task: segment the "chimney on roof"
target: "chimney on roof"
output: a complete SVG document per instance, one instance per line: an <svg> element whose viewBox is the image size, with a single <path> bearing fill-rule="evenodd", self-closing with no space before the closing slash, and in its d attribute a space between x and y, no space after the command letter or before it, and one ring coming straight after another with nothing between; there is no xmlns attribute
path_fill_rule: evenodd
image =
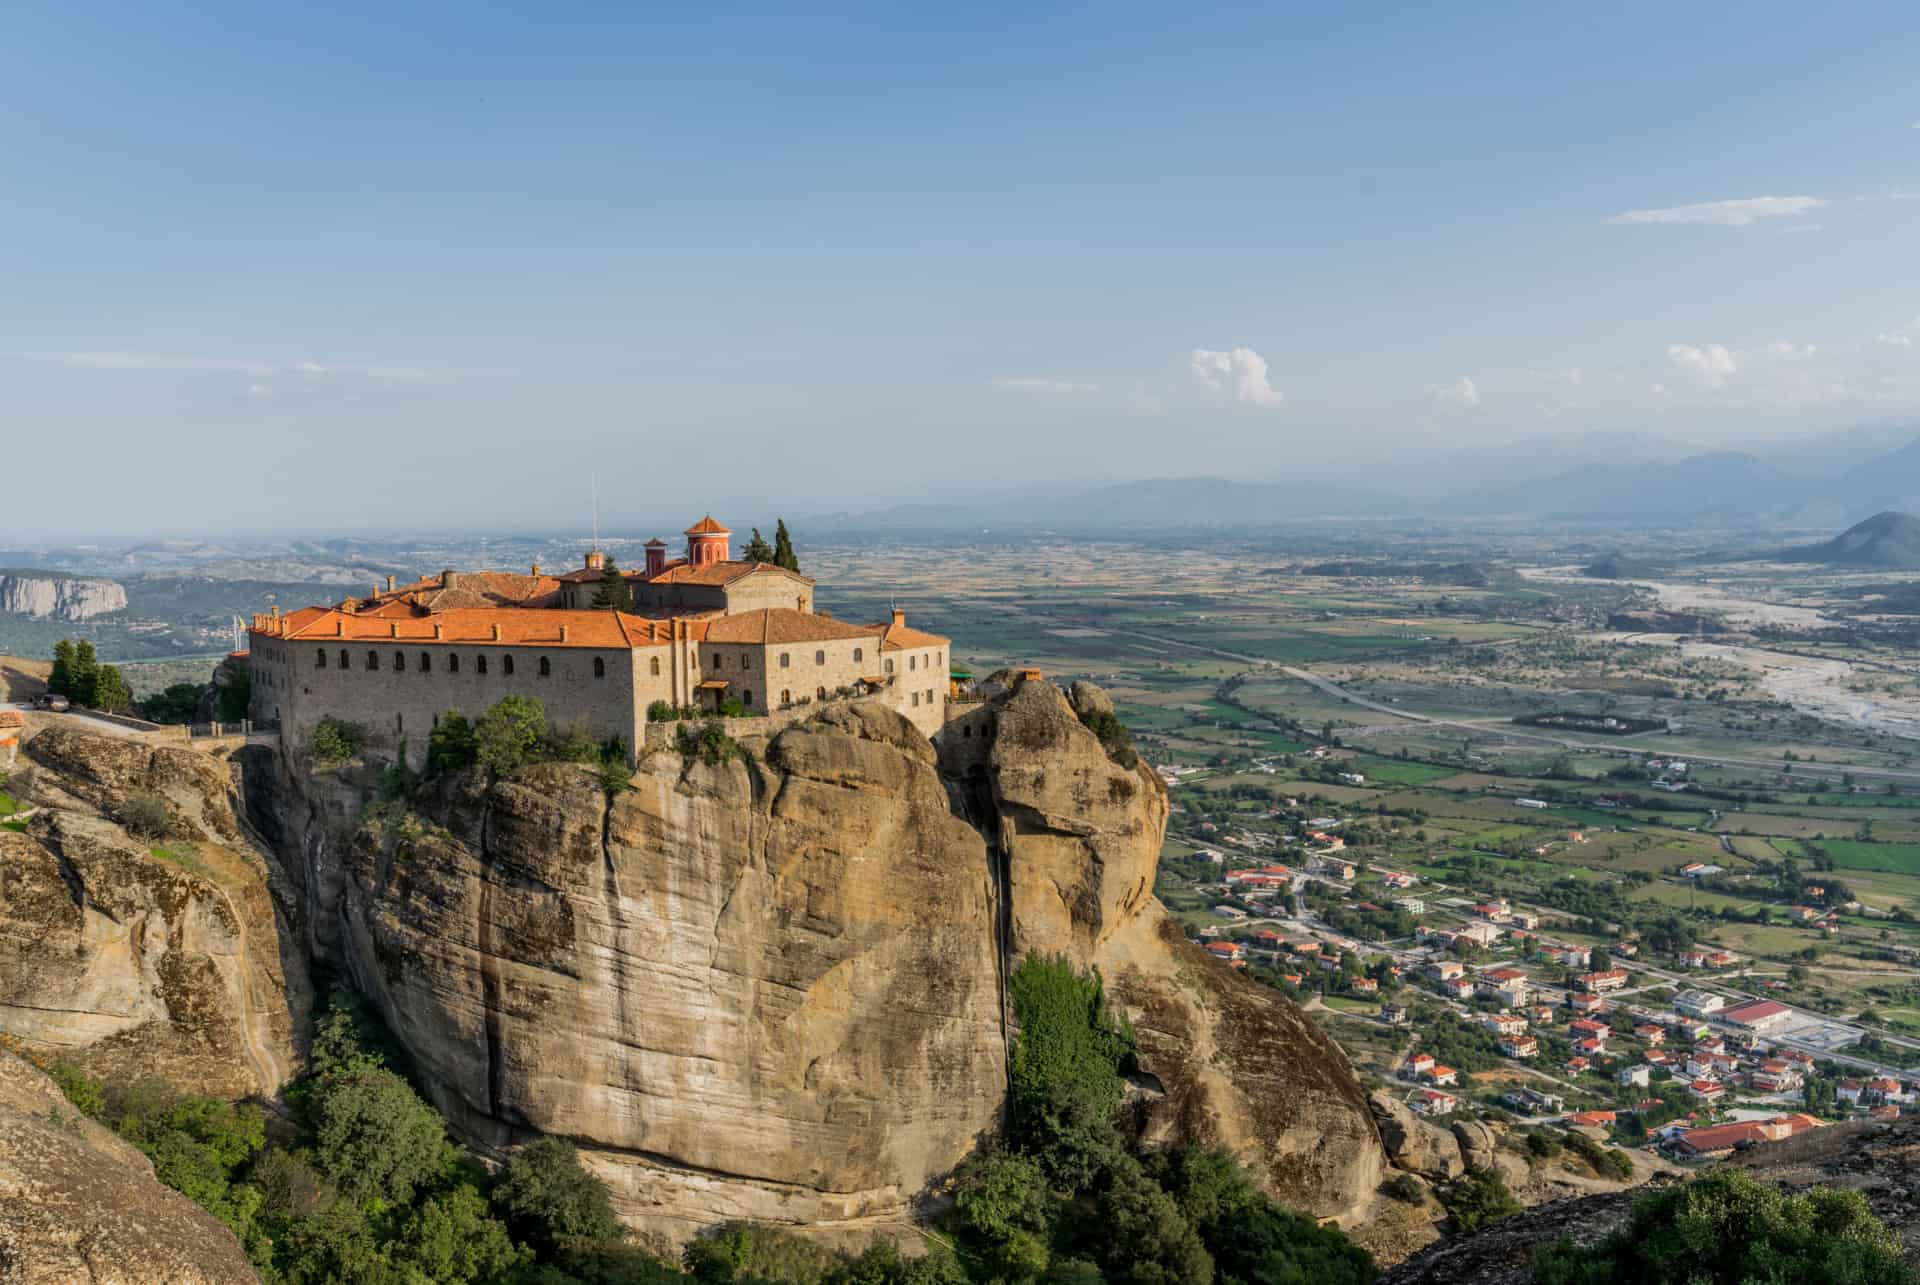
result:
<svg viewBox="0 0 1920 1285"><path fill-rule="evenodd" d="M386 591L391 592L395 589L396 579L394 575L390 574L386 576Z"/></svg>
<svg viewBox="0 0 1920 1285"><path fill-rule="evenodd" d="M604 553L596 548L588 551L585 556L584 561L585 570L600 571L604 569L606 559Z"/></svg>
<svg viewBox="0 0 1920 1285"><path fill-rule="evenodd" d="M357 601L349 597L343 599L339 609L344 614L356 614L358 610L358 605Z"/></svg>
<svg viewBox="0 0 1920 1285"><path fill-rule="evenodd" d="M439 622L435 622L433 626L433 636L436 641L441 640L443 636L443 625Z"/></svg>
<svg viewBox="0 0 1920 1285"><path fill-rule="evenodd" d="M896 607L891 610L891 622L892 626L897 628L904 627L905 621L905 611Z"/></svg>
<svg viewBox="0 0 1920 1285"><path fill-rule="evenodd" d="M440 580L443 588L452 588L455 574L453 568L445 568L441 574Z"/></svg>
<svg viewBox="0 0 1920 1285"><path fill-rule="evenodd" d="M397 638L397 622L389 621L389 638Z"/></svg>
<svg viewBox="0 0 1920 1285"><path fill-rule="evenodd" d="M491 635L492 641L498 642L501 638L500 626L498 622L494 622L491 626Z"/></svg>
<svg viewBox="0 0 1920 1285"><path fill-rule="evenodd" d="M645 576L650 579L662 574L665 568L665 558L666 542L654 537L645 543Z"/></svg>
<svg viewBox="0 0 1920 1285"><path fill-rule="evenodd" d="M569 633L568 626L564 623L559 626L560 635L559 640L563 645L569 641Z"/></svg>
<svg viewBox="0 0 1920 1285"><path fill-rule="evenodd" d="M537 562L531 563L531 575L538 577L541 573L540 564Z"/></svg>

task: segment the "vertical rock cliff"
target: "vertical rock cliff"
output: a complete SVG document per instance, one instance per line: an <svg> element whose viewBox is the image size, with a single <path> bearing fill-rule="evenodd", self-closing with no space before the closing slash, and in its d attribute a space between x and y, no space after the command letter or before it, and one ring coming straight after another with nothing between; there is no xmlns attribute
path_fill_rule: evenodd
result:
<svg viewBox="0 0 1920 1285"><path fill-rule="evenodd" d="M738 1217L862 1231L909 1215L914 1200L1000 1125L1005 1086L1004 970L1026 952L1060 953L1101 970L1138 1029L1146 1072L1140 1126L1154 1140L1198 1138L1235 1148L1285 1201L1330 1217L1351 1214L1379 1180L1382 1151L1344 1056L1284 1000L1233 975L1186 942L1150 892L1168 804L1151 771L1116 766L1054 688L1034 681L973 710L934 747L900 715L871 704L836 705L716 766L656 752L611 799L586 768L545 764L490 783L479 772L439 781L409 805L378 805L353 775L310 774L256 750L247 767L248 805L299 883L311 945L372 997L416 1058L439 1104L478 1144L504 1148L544 1131L570 1137L611 1185L624 1218L669 1240Z"/></svg>
<svg viewBox="0 0 1920 1285"><path fill-rule="evenodd" d="M123 585L110 580L61 576L50 573L0 573L0 612L70 621L79 621L124 609L128 604Z"/></svg>

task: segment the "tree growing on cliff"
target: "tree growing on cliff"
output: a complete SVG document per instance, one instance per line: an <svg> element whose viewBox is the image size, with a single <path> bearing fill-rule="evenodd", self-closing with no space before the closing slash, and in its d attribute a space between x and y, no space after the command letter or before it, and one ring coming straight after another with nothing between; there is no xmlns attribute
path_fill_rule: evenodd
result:
<svg viewBox="0 0 1920 1285"><path fill-rule="evenodd" d="M492 1194L492 1204L518 1238L547 1254L572 1241L616 1239L622 1234L605 1186L581 1165L574 1144L551 1136L543 1137L525 1147L510 1160Z"/></svg>
<svg viewBox="0 0 1920 1285"><path fill-rule="evenodd" d="M75 646L71 639L63 638L54 645L52 667L48 682L48 690L51 694L74 698L74 666L76 651Z"/></svg>
<svg viewBox="0 0 1920 1285"><path fill-rule="evenodd" d="M610 556L606 561L600 583L592 602L593 608L631 613L634 608L634 600L631 587Z"/></svg>
<svg viewBox="0 0 1920 1285"><path fill-rule="evenodd" d="M476 755L479 762L497 773L508 773L534 760L547 735L547 721L544 708L538 700L510 694L485 711L474 724Z"/></svg>

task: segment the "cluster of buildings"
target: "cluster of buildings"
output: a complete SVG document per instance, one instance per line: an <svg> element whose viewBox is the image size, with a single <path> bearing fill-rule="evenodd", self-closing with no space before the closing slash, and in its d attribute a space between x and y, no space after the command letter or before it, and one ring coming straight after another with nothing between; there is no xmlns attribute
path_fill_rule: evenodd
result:
<svg viewBox="0 0 1920 1285"><path fill-rule="evenodd" d="M874 625L846 622L814 610L814 582L793 569L730 557L730 530L708 516L685 531L685 554L669 559L665 541L648 541L644 567L609 575L604 553L589 550L581 567L563 574L448 570L412 583L386 585L335 603L255 616L245 659L251 678L250 717L260 725L278 724L284 745L300 745L324 718L361 724L372 744L422 761L436 719L451 711L473 718L509 694L537 698L554 726L581 726L596 738L640 747L653 710L666 707L764 716L849 696L875 697L903 714L931 738L945 727L952 679L948 639L909 627L901 611ZM594 606L610 579L618 579L633 602L629 611Z"/></svg>

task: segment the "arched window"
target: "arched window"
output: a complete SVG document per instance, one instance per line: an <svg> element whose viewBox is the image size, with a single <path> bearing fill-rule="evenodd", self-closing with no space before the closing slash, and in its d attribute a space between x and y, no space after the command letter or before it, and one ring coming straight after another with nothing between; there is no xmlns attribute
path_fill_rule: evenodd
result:
<svg viewBox="0 0 1920 1285"><path fill-rule="evenodd" d="M859 663L863 661L863 649L856 647L853 651L852 658L855 663Z"/></svg>
<svg viewBox="0 0 1920 1285"><path fill-rule="evenodd" d="M396 649L393 654L393 663L392 667L395 672L399 672L404 671L405 665L405 657L403 651Z"/></svg>
<svg viewBox="0 0 1920 1285"><path fill-rule="evenodd" d="M792 701L791 693L790 689L782 689L780 696L780 704L783 708L791 705Z"/></svg>
<svg viewBox="0 0 1920 1285"><path fill-rule="evenodd" d="M779 664L781 668L787 668L790 664L790 653L781 653L779 657Z"/></svg>
<svg viewBox="0 0 1920 1285"><path fill-rule="evenodd" d="M743 705L751 706L753 698L752 689L745 689L743 693Z"/></svg>
<svg viewBox="0 0 1920 1285"><path fill-rule="evenodd" d="M551 676L551 667L549 658L545 656L538 657L537 668L538 676L543 677Z"/></svg>
<svg viewBox="0 0 1920 1285"><path fill-rule="evenodd" d="M593 661L593 676L596 678L604 678L606 671L604 658L599 657L595 657Z"/></svg>
<svg viewBox="0 0 1920 1285"><path fill-rule="evenodd" d="M514 660L510 653L502 656L502 671L504 676L512 676L514 673Z"/></svg>
<svg viewBox="0 0 1920 1285"><path fill-rule="evenodd" d="M475 659L475 669L477 674L482 675L486 675L488 671L488 660L485 654L478 654Z"/></svg>
<svg viewBox="0 0 1920 1285"><path fill-rule="evenodd" d="M817 688L816 699L823 702L827 699L827 690L822 686Z"/></svg>
<svg viewBox="0 0 1920 1285"><path fill-rule="evenodd" d="M431 657L430 653L424 651L420 653L419 662L419 668L421 672L430 672L431 668Z"/></svg>
<svg viewBox="0 0 1920 1285"><path fill-rule="evenodd" d="M660 659L657 655L650 659L650 675L658 677L661 672Z"/></svg>
<svg viewBox="0 0 1920 1285"><path fill-rule="evenodd" d="M325 648L320 648L316 654L316 668L324 670L327 666L327 654Z"/></svg>
<svg viewBox="0 0 1920 1285"><path fill-rule="evenodd" d="M371 649L367 652L366 659L366 668L371 671L379 669L379 660L377 651Z"/></svg>
<svg viewBox="0 0 1920 1285"><path fill-rule="evenodd" d="M966 739L971 739L971 725L962 723L962 737Z"/></svg>
<svg viewBox="0 0 1920 1285"><path fill-rule="evenodd" d="M449 673L459 673L459 662L457 654L451 653L446 656L446 668Z"/></svg>
<svg viewBox="0 0 1920 1285"><path fill-rule="evenodd" d="M343 648L339 650L337 661L337 667L342 670L349 669L349 658L347 650Z"/></svg>

